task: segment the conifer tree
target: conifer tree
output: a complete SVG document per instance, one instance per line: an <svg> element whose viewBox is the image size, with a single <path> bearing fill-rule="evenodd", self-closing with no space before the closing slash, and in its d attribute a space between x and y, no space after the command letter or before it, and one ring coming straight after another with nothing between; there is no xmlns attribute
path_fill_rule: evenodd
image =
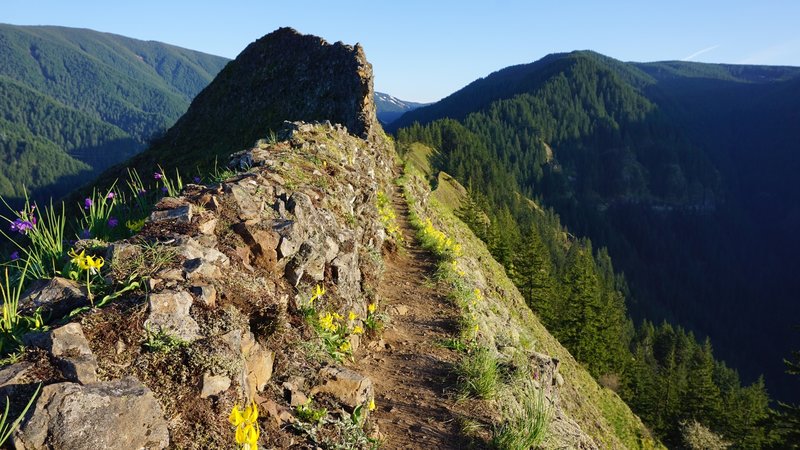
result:
<svg viewBox="0 0 800 450"><path fill-rule="evenodd" d="M554 288L555 282L553 276L553 270L549 252L542 239L538 228L534 223L527 232L519 250L515 255L516 276L514 280L529 305L539 316L548 327L554 323L558 313L555 307L554 297L556 293Z"/></svg>

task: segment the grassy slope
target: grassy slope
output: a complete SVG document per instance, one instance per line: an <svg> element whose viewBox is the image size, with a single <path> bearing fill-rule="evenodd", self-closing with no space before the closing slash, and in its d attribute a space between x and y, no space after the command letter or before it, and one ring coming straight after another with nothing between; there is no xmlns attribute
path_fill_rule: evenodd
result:
<svg viewBox="0 0 800 450"><path fill-rule="evenodd" d="M564 377L565 383L561 390L562 409L602 448L663 448L652 440L641 421L615 393L600 386L591 376L547 330L528 307L500 264L495 261L484 244L453 213L453 208L440 200L451 202L456 198L453 193L464 187L453 187L454 180L443 184L423 202L424 215L431 218L436 226L462 245L464 255L460 260L467 277L484 292L488 301L481 303L478 321L484 337L498 348L509 346L525 351L536 351L548 354L561 361L560 371ZM409 159L422 163L421 167L414 166L415 182L419 190L431 192L419 172L431 172L424 158L419 158L423 148L416 148Z"/></svg>

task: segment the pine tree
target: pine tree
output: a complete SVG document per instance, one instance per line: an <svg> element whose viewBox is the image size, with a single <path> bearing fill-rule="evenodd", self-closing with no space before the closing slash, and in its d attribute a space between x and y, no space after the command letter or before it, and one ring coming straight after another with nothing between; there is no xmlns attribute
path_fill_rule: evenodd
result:
<svg viewBox="0 0 800 450"><path fill-rule="evenodd" d="M688 364L688 378L689 386L685 396L685 417L695 419L702 423L707 423L710 418L717 418L721 408L721 394L719 388L713 381L714 365L710 340L707 338L702 346L695 349Z"/></svg>
<svg viewBox="0 0 800 450"><path fill-rule="evenodd" d="M516 275L514 280L530 307L535 311L547 326L551 326L556 318L557 313L554 297L556 293L554 288L555 282L549 252L542 240L538 227L534 223L526 234L520 249L515 255L515 261Z"/></svg>

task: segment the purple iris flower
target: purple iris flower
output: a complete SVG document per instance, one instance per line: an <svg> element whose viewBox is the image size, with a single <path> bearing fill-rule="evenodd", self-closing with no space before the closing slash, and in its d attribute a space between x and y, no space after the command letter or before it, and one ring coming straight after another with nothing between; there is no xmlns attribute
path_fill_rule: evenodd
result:
<svg viewBox="0 0 800 450"><path fill-rule="evenodd" d="M83 239L89 239L91 236L90 231L87 229L83 229L80 236Z"/></svg>
<svg viewBox="0 0 800 450"><path fill-rule="evenodd" d="M85 209L89 209L92 207L93 203L93 202L90 198L86 198L84 202L84 207Z"/></svg>
<svg viewBox="0 0 800 450"><path fill-rule="evenodd" d="M112 191L107 194L106 199L107 199L111 200L115 198L116 194Z"/></svg>
<svg viewBox="0 0 800 450"><path fill-rule="evenodd" d="M15 251L11 253L10 256L11 261L15 261L19 259L20 256L18 251Z"/></svg>
<svg viewBox="0 0 800 450"><path fill-rule="evenodd" d="M167 187L162 187L161 190L163 193L167 193L168 191Z"/></svg>
<svg viewBox="0 0 800 450"><path fill-rule="evenodd" d="M27 234L27 232L33 229L33 225L31 222L22 220L18 218L13 221L10 225L10 230L18 232L21 234Z"/></svg>
<svg viewBox="0 0 800 450"><path fill-rule="evenodd" d="M118 219L112 217L110 218L109 218L107 223L109 228L115 228L119 223Z"/></svg>
<svg viewBox="0 0 800 450"><path fill-rule="evenodd" d="M201 182L201 178L199 176L195 176L193 179L194 183L196 184L200 184Z"/></svg>
<svg viewBox="0 0 800 450"><path fill-rule="evenodd" d="M161 173L157 172L155 172L154 175L154 179L159 180L161 180L163 176Z"/></svg>

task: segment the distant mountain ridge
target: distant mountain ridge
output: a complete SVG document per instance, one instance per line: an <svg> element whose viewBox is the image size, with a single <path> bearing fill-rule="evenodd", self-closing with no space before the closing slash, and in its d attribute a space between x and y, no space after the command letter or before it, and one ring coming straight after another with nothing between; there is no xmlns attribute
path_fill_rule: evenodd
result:
<svg viewBox="0 0 800 450"><path fill-rule="evenodd" d="M5 116L0 125L0 153L8 166L0 166L0 196L20 197L23 182L39 198L58 192L62 193L86 182L102 169L127 159L144 148L147 141L167 128L184 112L190 101L229 60L224 58L152 41L143 41L93 30L45 26L20 26L0 24L0 98ZM49 169L42 177L41 170L22 161L36 160Z"/></svg>
<svg viewBox="0 0 800 450"><path fill-rule="evenodd" d="M428 105L428 103L420 103L401 100L391 95L379 92L375 92L375 101L377 109L377 116L379 121L383 124L389 124L401 116L406 112L411 111L420 107Z"/></svg>

